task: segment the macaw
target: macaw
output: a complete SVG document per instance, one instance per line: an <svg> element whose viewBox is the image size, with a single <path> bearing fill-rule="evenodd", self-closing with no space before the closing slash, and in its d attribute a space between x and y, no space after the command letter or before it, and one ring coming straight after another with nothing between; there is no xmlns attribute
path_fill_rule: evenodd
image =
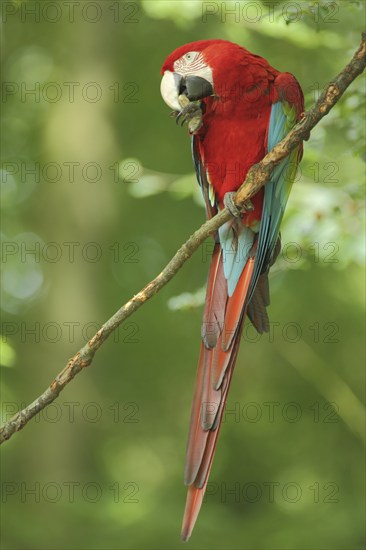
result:
<svg viewBox="0 0 366 550"><path fill-rule="evenodd" d="M289 131L301 117L304 109L304 99L300 85L292 74L276 70L263 58L238 45L225 40L202 40L181 46L168 56L162 67L161 93L165 102L173 111L179 121L188 123L195 169L209 219L226 205L233 215L230 221L221 226L214 237L214 248L209 271L201 334L202 338L199 358L186 453L185 480L188 490L182 528L182 539L186 540L190 537L200 509L212 464L221 422L238 352L244 322L246 315L259 333L269 332L269 320L266 309L269 304L268 272L280 252L280 224L302 152L301 145L275 168L268 183L245 205L244 211L239 212L233 200L233 194L242 184L250 167L262 159Z"/></svg>

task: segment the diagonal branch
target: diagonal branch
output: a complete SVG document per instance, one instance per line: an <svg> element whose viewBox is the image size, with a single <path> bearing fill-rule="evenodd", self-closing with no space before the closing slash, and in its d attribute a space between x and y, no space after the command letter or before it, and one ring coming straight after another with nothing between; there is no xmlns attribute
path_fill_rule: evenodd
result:
<svg viewBox="0 0 366 550"><path fill-rule="evenodd" d="M29 421L49 404L54 401L69 382L84 368L91 364L96 352L116 328L121 324L172 279L183 265L193 254L208 236L216 231L220 226L232 217L225 207L221 212L205 223L187 239L160 274L117 311L96 333L68 362L65 368L59 373L46 390L29 405L15 415L0 428L0 443L6 441L16 432L22 429ZM303 141L309 139L310 132L315 126L332 108L355 78L362 73L366 65L366 31L362 36L361 44L348 64L325 89L313 107L305 113L301 121L257 164L250 169L244 182L235 196L235 203L239 208L259 190L268 180L275 166L279 163L296 147Z"/></svg>

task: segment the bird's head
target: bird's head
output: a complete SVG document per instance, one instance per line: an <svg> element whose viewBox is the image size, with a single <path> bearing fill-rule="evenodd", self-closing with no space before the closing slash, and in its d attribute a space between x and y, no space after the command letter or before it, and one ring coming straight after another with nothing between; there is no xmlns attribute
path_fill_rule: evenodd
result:
<svg viewBox="0 0 366 550"><path fill-rule="evenodd" d="M161 95L168 106L177 111L181 109L178 99L179 95L184 94L191 101L200 100L213 95L222 95L218 92L230 79L230 74L233 68L243 63L246 54L250 54L243 48L226 40L203 40L190 43L180 47L170 54L164 63L161 72L163 76L161 83Z"/></svg>

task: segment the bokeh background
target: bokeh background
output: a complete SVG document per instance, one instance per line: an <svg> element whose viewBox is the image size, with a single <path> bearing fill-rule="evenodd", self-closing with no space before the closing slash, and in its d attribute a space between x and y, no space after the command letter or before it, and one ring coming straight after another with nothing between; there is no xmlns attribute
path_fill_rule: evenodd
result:
<svg viewBox="0 0 366 550"><path fill-rule="evenodd" d="M176 126L159 94L160 68L166 56L178 46L197 39L222 38L232 40L267 58L278 69L294 73L305 91L307 108L312 105L322 87L345 65L358 45L365 16L364 1L231 2L171 1L113 1L49 2L2 1L2 229L1 413L3 421L42 392L70 357L114 311L160 271L187 236L201 224L205 216L193 171L187 131ZM272 274L271 333L260 337L246 327L205 503L188 547L199 549L356 549L364 547L363 445L364 441L364 211L363 207L364 147L364 78L357 78L335 109L312 132L283 225L283 252ZM210 246L209 240L167 287L129 319L99 351L91 367L77 377L48 409L2 447L2 547L6 549L129 549L182 548L179 535L186 490L182 482L186 439L200 338L201 313Z"/></svg>

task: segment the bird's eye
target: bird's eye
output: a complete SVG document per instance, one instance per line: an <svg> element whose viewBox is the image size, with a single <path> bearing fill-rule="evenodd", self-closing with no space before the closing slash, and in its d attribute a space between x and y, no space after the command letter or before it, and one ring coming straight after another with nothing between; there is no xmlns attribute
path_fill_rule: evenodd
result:
<svg viewBox="0 0 366 550"><path fill-rule="evenodd" d="M185 54L185 59L188 61L192 61L194 59L195 55L193 52L188 52L190 53Z"/></svg>

